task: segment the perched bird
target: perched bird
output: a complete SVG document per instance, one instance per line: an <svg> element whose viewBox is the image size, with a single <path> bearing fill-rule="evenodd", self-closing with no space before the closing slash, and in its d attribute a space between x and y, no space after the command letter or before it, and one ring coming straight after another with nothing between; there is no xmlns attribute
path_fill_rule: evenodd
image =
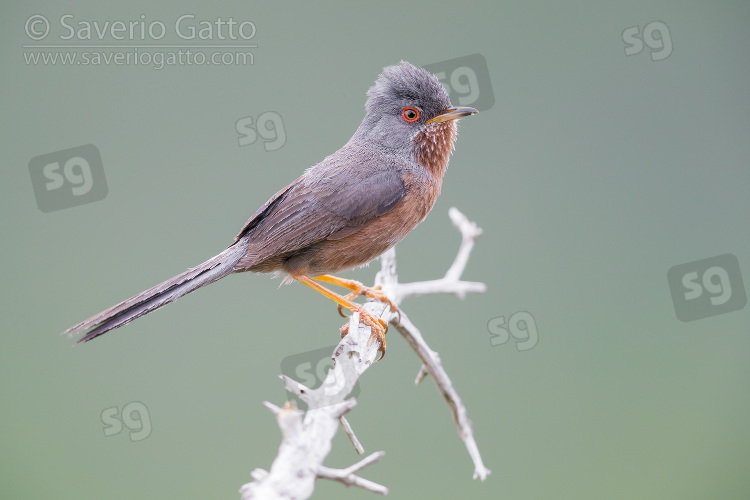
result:
<svg viewBox="0 0 750 500"><path fill-rule="evenodd" d="M351 139L340 149L303 173L299 178L279 191L252 215L228 248L209 260L81 322L66 331L69 336L84 333L77 343L86 342L159 308L199 288L230 274L247 271L284 274L285 280L302 282L360 316L380 341L381 359L385 349L386 322L372 316L352 300L357 294L383 299L383 294L360 283L335 277L331 274L366 264L394 246L425 218L437 199L456 137L456 119L476 113L476 109L451 105L448 95L436 76L403 60L399 65L386 67L367 93L365 117ZM351 289L352 293L342 296L324 287L318 280Z"/></svg>

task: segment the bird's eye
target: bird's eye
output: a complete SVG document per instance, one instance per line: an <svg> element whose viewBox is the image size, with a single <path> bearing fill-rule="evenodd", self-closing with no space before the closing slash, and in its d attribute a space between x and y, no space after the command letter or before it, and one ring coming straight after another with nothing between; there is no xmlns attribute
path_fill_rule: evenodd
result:
<svg viewBox="0 0 750 500"><path fill-rule="evenodd" d="M402 117L406 122L411 123L415 122L420 119L420 114L419 110L413 107L407 107L402 110Z"/></svg>

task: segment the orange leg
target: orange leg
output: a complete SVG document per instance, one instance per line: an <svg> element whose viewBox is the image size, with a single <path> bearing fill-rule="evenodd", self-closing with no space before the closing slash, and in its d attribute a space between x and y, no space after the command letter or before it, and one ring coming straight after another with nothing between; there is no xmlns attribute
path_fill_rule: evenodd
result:
<svg viewBox="0 0 750 500"><path fill-rule="evenodd" d="M380 290L380 286L372 287L368 287L357 281L338 277L330 275L322 275L315 278L315 279L352 290L352 292L345 297L349 299L362 295L384 302L389 306L392 312L397 312L398 310L397 306L391 302L385 294Z"/></svg>
<svg viewBox="0 0 750 500"><path fill-rule="evenodd" d="M386 344L384 336L387 331L387 323L380 318L376 318L359 305L344 297L328 289L305 275L291 276L296 280L312 288L328 298L336 302L338 305L346 308L353 312L359 312L362 320L365 324L371 327L373 336L375 336L379 339L381 346L379 350L381 352L381 356L378 361L384 356ZM342 330L342 338L348 332L348 326L344 326L347 330Z"/></svg>

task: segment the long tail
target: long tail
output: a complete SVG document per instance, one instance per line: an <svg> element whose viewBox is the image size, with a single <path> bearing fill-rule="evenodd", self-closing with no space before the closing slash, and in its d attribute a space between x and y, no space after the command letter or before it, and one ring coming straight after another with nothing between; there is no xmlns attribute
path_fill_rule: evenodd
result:
<svg viewBox="0 0 750 500"><path fill-rule="evenodd" d="M79 339L77 343L87 342L109 331L124 325L173 301L203 286L211 283L231 273L235 265L245 253L247 248L245 241L241 240L221 253L205 262L112 307L70 328L64 332L71 337L88 330L83 337Z"/></svg>

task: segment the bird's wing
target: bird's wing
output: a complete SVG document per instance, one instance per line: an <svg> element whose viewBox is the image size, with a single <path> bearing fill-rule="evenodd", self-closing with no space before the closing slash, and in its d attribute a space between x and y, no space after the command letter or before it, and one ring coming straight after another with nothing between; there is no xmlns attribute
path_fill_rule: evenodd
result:
<svg viewBox="0 0 750 500"><path fill-rule="evenodd" d="M304 176L299 178L292 183L280 190L275 194L249 218L235 238L233 245L254 228L269 214L273 211L276 206L282 201L288 191L301 181Z"/></svg>
<svg viewBox="0 0 750 500"><path fill-rule="evenodd" d="M357 155L337 153L329 157L272 198L250 219L239 236L250 233L250 251L259 261L274 255L299 250L326 239L339 239L354 233L376 218L387 213L403 199L407 191L400 169L383 157L361 153Z"/></svg>

